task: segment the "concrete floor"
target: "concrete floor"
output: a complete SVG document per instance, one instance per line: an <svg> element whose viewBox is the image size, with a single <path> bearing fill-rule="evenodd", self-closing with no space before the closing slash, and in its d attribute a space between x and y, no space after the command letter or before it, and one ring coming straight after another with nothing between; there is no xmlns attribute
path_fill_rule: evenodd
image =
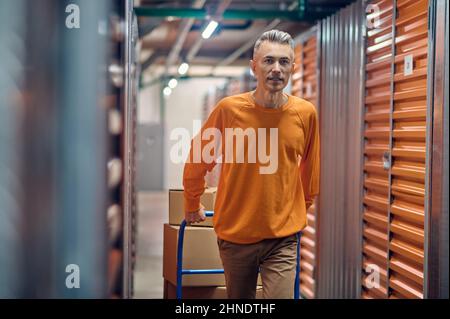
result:
<svg viewBox="0 0 450 319"><path fill-rule="evenodd" d="M162 256L163 252L163 224L168 222L168 191L162 192L137 192L138 216L137 252L136 267L134 278L134 298L159 299L163 298Z"/></svg>

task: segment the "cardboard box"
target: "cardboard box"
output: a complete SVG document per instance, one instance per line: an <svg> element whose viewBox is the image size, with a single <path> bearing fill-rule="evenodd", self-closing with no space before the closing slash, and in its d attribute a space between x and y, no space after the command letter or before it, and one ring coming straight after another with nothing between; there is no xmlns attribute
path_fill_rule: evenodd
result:
<svg viewBox="0 0 450 319"><path fill-rule="evenodd" d="M228 299L226 288L225 286L214 286L206 287L203 286L199 287L182 287L182 299ZM176 299L176 286L169 282L170 281L164 280L164 299ZM256 299L263 299L262 286L257 286L256 295Z"/></svg>
<svg viewBox="0 0 450 319"><path fill-rule="evenodd" d="M223 267L220 257L217 242L217 238L214 229L209 227L195 227L187 226L185 229L184 239L183 260L183 269L222 269ZM177 254L178 236L179 226L164 224L163 263L163 277L174 285L176 285L176 276ZM183 286L225 286L225 279L224 274L200 274L196 275L183 275Z"/></svg>
<svg viewBox="0 0 450 319"><path fill-rule="evenodd" d="M180 225L184 218L184 191L179 189L170 189L169 192L169 224L174 225ZM215 200L217 188L206 188L204 194L201 196L200 201L205 207L205 210L209 210L213 211L214 209ZM207 218L204 222L198 223L193 224L193 226L200 226L213 227L212 218Z"/></svg>

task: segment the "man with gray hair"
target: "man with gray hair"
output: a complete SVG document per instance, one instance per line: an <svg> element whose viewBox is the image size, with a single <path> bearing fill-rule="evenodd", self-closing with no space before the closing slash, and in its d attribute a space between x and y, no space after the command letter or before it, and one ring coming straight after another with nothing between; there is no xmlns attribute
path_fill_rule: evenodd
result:
<svg viewBox="0 0 450 319"><path fill-rule="evenodd" d="M218 238L218 245L225 273L228 298L255 298L258 271L261 275L264 298L292 298L297 260L297 234L307 226L306 213L319 191L319 129L316 109L310 102L283 92L294 69L294 44L290 34L277 30L271 30L262 34L255 44L250 66L257 80L256 90L224 98L217 105L203 126L199 134L193 139L189 156L183 174L185 218L189 224L205 220L204 208L200 202L205 183L204 178L207 172L212 170L218 161L222 164L214 210L213 225ZM223 135L229 128L255 132L258 142L258 153L262 149L277 153L277 170L262 174L260 169L264 163L260 161L250 161L250 150L243 151L247 161L223 161L225 148L243 152L241 147L226 145L217 153L217 160L194 162L193 158L210 151L210 144L213 138L207 132L211 129L219 130ZM252 143L249 136L245 136L246 147ZM273 129L277 132L276 139L272 138ZM231 142L223 138L222 144Z"/></svg>

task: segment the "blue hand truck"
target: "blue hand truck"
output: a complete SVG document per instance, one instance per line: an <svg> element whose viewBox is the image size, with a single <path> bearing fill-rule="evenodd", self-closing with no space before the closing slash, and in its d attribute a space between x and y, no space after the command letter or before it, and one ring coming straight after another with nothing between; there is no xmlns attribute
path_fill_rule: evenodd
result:
<svg viewBox="0 0 450 319"><path fill-rule="evenodd" d="M187 224L185 219L180 225L178 237L177 256L177 277L176 296L177 300L182 298L182 275L203 274L223 274L225 270L221 269L182 269L183 257L183 249L185 228ZM300 245L301 231L297 235L297 239L298 243L297 248L297 256L296 273L294 285L294 299L299 299L300 297L299 283L300 261ZM212 217L214 213L213 211L205 211L205 217Z"/></svg>

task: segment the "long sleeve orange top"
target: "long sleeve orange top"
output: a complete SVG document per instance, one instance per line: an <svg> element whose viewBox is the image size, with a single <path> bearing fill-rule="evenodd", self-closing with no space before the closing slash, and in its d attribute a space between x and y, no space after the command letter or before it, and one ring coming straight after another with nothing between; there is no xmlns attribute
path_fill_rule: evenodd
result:
<svg viewBox="0 0 450 319"><path fill-rule="evenodd" d="M214 210L213 225L218 237L231 242L244 244L255 243L264 239L289 236L303 229L307 224L306 212L319 190L320 154L318 121L316 109L310 102L289 94L287 103L277 109L271 109L255 104L249 92L241 94L227 97L219 102L204 124L199 134L192 140L190 153L184 167L183 179L185 211L195 211L201 207L200 197L204 191L205 182L204 177L218 162L222 163ZM238 138L229 132L244 133L241 146L238 146Z"/></svg>

